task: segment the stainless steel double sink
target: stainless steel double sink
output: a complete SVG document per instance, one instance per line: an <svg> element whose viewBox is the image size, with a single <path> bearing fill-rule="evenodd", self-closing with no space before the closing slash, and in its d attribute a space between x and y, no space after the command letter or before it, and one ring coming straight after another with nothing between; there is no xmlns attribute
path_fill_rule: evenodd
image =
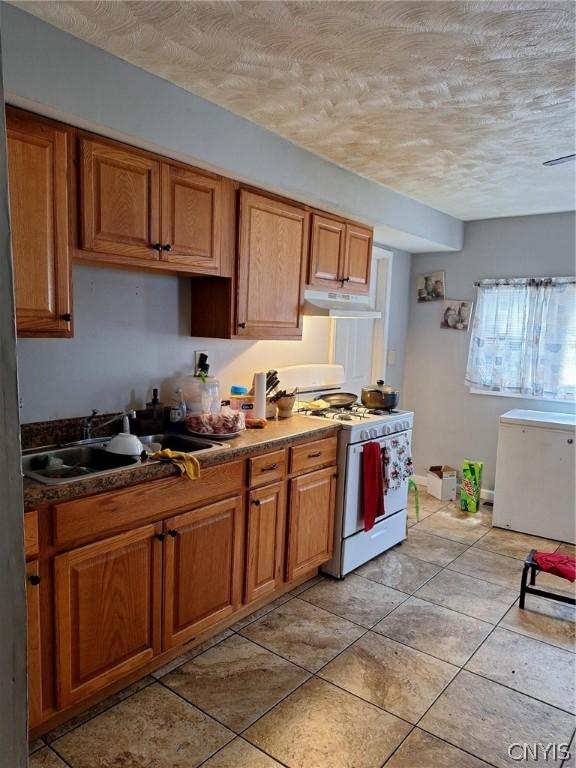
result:
<svg viewBox="0 0 576 768"><path fill-rule="evenodd" d="M53 449L24 451L22 458L22 470L24 475L44 484L57 485L117 472L132 468L142 463L155 462L151 459L122 455L105 451L110 437L81 441ZM225 447L218 443L182 434L158 434L138 437L145 447L159 444L163 448L195 454L201 454L221 450Z"/></svg>

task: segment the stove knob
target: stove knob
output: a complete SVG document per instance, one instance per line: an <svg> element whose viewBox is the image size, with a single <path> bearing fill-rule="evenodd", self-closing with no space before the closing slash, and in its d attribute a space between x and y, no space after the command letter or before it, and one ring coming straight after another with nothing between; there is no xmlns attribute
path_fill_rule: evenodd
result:
<svg viewBox="0 0 576 768"><path fill-rule="evenodd" d="M390 434L391 430L390 426L385 426L383 432L385 434Z"/></svg>
<svg viewBox="0 0 576 768"><path fill-rule="evenodd" d="M377 430L373 428L372 427L369 431L370 437L372 438L376 438L378 435Z"/></svg>
<svg viewBox="0 0 576 768"><path fill-rule="evenodd" d="M403 423L403 427L406 431L407 430L410 428L410 425L408 421L404 421Z"/></svg>
<svg viewBox="0 0 576 768"><path fill-rule="evenodd" d="M394 426L396 432L401 431L402 427L402 426L398 421Z"/></svg>
<svg viewBox="0 0 576 768"><path fill-rule="evenodd" d="M370 436L367 430L362 430L360 434L360 438L363 440L368 440Z"/></svg>

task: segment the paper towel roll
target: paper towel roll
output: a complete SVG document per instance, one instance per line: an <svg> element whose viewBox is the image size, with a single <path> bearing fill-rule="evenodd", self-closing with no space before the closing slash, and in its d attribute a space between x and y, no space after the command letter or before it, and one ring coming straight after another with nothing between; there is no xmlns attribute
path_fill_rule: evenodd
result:
<svg viewBox="0 0 576 768"><path fill-rule="evenodd" d="M262 372L257 372L254 376L254 409L253 413L255 418L264 419L266 416L266 373Z"/></svg>

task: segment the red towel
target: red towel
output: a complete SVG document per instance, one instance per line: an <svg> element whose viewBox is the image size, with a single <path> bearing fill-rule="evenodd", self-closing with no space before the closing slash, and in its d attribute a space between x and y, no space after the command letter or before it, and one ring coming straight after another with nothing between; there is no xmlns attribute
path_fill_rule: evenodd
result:
<svg viewBox="0 0 576 768"><path fill-rule="evenodd" d="M373 529L376 518L382 516L384 511L383 471L381 453L381 446L375 442L366 443L363 449L363 502L364 530L367 531Z"/></svg>
<svg viewBox="0 0 576 768"><path fill-rule="evenodd" d="M559 553L536 552L533 557L534 561L542 571L548 572L573 582L576 580L576 559Z"/></svg>

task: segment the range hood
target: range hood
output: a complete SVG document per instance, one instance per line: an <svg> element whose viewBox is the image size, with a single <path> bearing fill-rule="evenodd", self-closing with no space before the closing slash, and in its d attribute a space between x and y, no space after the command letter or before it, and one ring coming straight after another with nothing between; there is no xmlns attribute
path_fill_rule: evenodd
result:
<svg viewBox="0 0 576 768"><path fill-rule="evenodd" d="M381 319L381 313L374 310L368 301L366 296L314 290L306 290L304 294L304 314L311 316L321 316L336 319Z"/></svg>

